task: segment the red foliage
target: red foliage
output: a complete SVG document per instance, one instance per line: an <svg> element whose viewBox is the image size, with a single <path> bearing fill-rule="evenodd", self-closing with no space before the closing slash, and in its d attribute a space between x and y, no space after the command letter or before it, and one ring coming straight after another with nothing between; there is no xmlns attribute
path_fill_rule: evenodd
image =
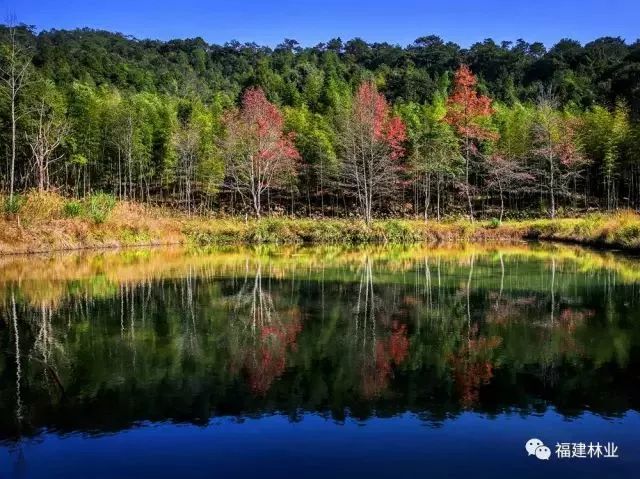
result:
<svg viewBox="0 0 640 479"><path fill-rule="evenodd" d="M365 368L362 380L362 387L363 395L367 398L371 398L380 394L387 386L392 370L392 366L383 341L377 340L375 346L375 363Z"/></svg>
<svg viewBox="0 0 640 479"><path fill-rule="evenodd" d="M465 407L471 407L474 403L478 401L481 386L489 383L493 376L493 365L491 361L488 357L489 353L501 344L501 337L492 336L488 338L484 337L470 338L463 344L458 352L450 358L453 370L456 385L460 398L461 404ZM475 336L477 333L477 328L469 333Z"/></svg>
<svg viewBox="0 0 640 479"><path fill-rule="evenodd" d="M384 140L390 147L392 151L391 158L396 159L403 157L405 154L405 150L403 144L406 140L406 128L404 123L398 116L394 116L388 121L384 135Z"/></svg>
<svg viewBox="0 0 640 479"><path fill-rule="evenodd" d="M259 340L257 346L256 355L250 354L246 356L250 387L255 393L263 395L268 391L274 380L281 376L286 366L286 355L288 350L295 350L297 337L302 329L302 325L299 315L294 312L290 321L284 322L279 322L263 326L260 330Z"/></svg>
<svg viewBox="0 0 640 479"><path fill-rule="evenodd" d="M565 120L563 126L563 134L558 144L556 145L554 153L559 159L560 163L564 166L569 169L579 168L587 163L587 159L583 157L578 148L577 134L576 131L579 126L576 122L569 120Z"/></svg>
<svg viewBox="0 0 640 479"><path fill-rule="evenodd" d="M301 158L294 144L295 136L293 132L287 133L283 131L284 119L278 108L267 100L263 91L258 88L251 88L244 93L241 108L232 110L225 115L223 121L226 130L225 149L230 156L228 164L228 174L232 178L234 187L242 193L252 197L256 214L260 213L260 196L268 188L277 186L289 177L296 174L296 162Z"/></svg>
<svg viewBox="0 0 640 479"><path fill-rule="evenodd" d="M354 103L354 113L356 120L370 131L375 139L384 143L391 149L391 159L397 159L403 157L405 153L403 143L407 140L405 123L397 116L392 116L387 102L383 95L378 92L375 86L372 82L366 82L361 84L357 91Z"/></svg>
<svg viewBox="0 0 640 479"><path fill-rule="evenodd" d="M376 340L375 349L375 363L368 366L366 364L363 373L362 390L365 397L370 398L379 395L387 386L392 374L392 367L400 365L407 358L410 343L407 334L407 326L393 320L391 334L387 339L380 339Z"/></svg>
<svg viewBox="0 0 640 479"><path fill-rule="evenodd" d="M300 156L294 145L295 133L283 133L284 120L282 114L276 106L267 100L262 88L249 88L243 95L240 117L250 128L255 134L259 149L258 154L259 158L268 160L278 156L299 160Z"/></svg>
<svg viewBox="0 0 640 479"><path fill-rule="evenodd" d="M396 365L401 364L405 359L408 353L409 345L409 340L407 336L407 327L403 324L401 325L395 320L392 325L392 333L389 342L389 351L391 358Z"/></svg>
<svg viewBox="0 0 640 479"><path fill-rule="evenodd" d="M479 119L490 116L493 112L490 98L486 96L478 94L476 90L477 78L466 65L462 65L455 73L454 88L451 94L447 100L447 112L445 117L445 121L454 127L458 133L462 136L479 140L497 139L497 134L477 123Z"/></svg>

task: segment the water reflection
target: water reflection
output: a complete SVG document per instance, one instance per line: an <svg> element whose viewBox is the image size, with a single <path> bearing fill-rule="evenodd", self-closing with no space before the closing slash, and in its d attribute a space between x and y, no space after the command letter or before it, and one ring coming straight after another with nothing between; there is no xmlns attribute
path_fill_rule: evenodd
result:
<svg viewBox="0 0 640 479"><path fill-rule="evenodd" d="M248 270L238 293L230 299L232 305L230 319L232 337L229 342L230 362L230 369L233 374L245 370L252 391L264 396L275 379L282 375L285 369L288 351L295 350L297 337L302 329L300 310L296 305L285 305L279 310L275 305L270 285L264 286L262 274L262 264L258 264L252 280L249 276Z"/></svg>
<svg viewBox="0 0 640 479"><path fill-rule="evenodd" d="M203 425L218 415L245 417L284 412L293 420L310 411L337 419L383 417L410 411L435 424L469 410L490 414L514 410L525 414L553 407L569 418L587 411L612 417L638 408L640 324L638 316L640 268L637 259L565 247L518 246L497 249L428 249L419 247L319 248L268 248L205 251L166 249L51 256L2 258L0 265L2 312L0 382L0 439L9 442L38 435L43 431L100 433L128 428L142 421L185 421Z"/></svg>

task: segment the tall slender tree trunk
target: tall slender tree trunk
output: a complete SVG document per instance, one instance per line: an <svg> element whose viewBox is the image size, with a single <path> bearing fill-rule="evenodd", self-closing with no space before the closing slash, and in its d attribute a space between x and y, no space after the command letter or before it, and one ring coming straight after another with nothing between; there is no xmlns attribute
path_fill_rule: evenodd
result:
<svg viewBox="0 0 640 479"><path fill-rule="evenodd" d="M555 218L556 209L555 198L554 170L553 159L553 154L550 149L549 157L550 179L549 190L550 188L551 212L551 219Z"/></svg>
<svg viewBox="0 0 640 479"><path fill-rule="evenodd" d="M425 174L424 195L425 195L424 202L424 218L425 222L428 221L428 211L430 204L430 200L431 196L430 191L430 174Z"/></svg>
<svg viewBox="0 0 640 479"><path fill-rule="evenodd" d="M320 189L321 209L321 213L323 218L325 216L324 199L324 190L323 179L324 181L323 172L323 161L321 161L320 164Z"/></svg>
<svg viewBox="0 0 640 479"><path fill-rule="evenodd" d="M475 221L474 220L474 214L472 200L470 190L470 149L471 147L468 135L465 139L465 147L466 151L465 160L465 187L469 210L470 218L471 222Z"/></svg>
<svg viewBox="0 0 640 479"><path fill-rule="evenodd" d="M2 75L1 81L6 85L10 102L11 142L11 151L9 179L9 201L13 203L15 191L15 178L17 142L17 132L18 114L17 110L19 94L26 84L29 70L31 65L31 59L26 56L26 50L20 47L17 36L17 30L11 19L8 29L10 43L8 63L6 68L0 67Z"/></svg>
<svg viewBox="0 0 640 479"><path fill-rule="evenodd" d="M15 172L16 146L16 103L15 86L14 81L12 81L11 104L11 133L12 137L11 152L10 181L10 203L13 204L14 194ZM14 74L15 67L12 64L12 74Z"/></svg>
<svg viewBox="0 0 640 479"><path fill-rule="evenodd" d="M437 213L437 221L439 222L441 218L440 209L441 188L441 175L438 175L437 186L437 205L436 209Z"/></svg>
<svg viewBox="0 0 640 479"><path fill-rule="evenodd" d="M504 214L504 200L503 187L501 182L499 182L500 203L501 205L499 222L502 223Z"/></svg>
<svg viewBox="0 0 640 479"><path fill-rule="evenodd" d="M260 218L261 216L261 204L260 193L256 191L253 191L252 194L253 206L256 217L256 218Z"/></svg>

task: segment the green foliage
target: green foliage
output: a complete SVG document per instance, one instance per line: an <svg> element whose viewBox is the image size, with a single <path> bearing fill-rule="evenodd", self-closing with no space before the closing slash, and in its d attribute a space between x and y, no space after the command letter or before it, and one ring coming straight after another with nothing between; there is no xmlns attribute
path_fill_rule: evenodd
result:
<svg viewBox="0 0 640 479"><path fill-rule="evenodd" d="M299 108L285 108L285 122L288 130L295 132L295 145L303 159L311 167L307 173L311 182L319 183L337 172L338 164L336 149L336 135L326 117L316 113L312 113L308 106L305 105Z"/></svg>
<svg viewBox="0 0 640 479"><path fill-rule="evenodd" d="M104 223L108 218L116 203L115 197L104 193L98 193L90 196L84 201L84 207L86 216L96 223L99 224Z"/></svg>
<svg viewBox="0 0 640 479"><path fill-rule="evenodd" d="M599 165L601 172L604 177L604 184L607 196L606 201L609 208L614 206L613 190L615 186L614 182L622 172L625 158L625 147L630 139L631 128L629 120L629 111L625 104L618 104L614 110L608 110L600 106L593 107L583 115L583 127L580 133L580 138L583 149L594 164Z"/></svg>
<svg viewBox="0 0 640 479"><path fill-rule="evenodd" d="M496 147L497 151L503 154L509 158L526 159L530 153L533 146L533 141L535 114L535 110L532 105L516 102L511 105L500 103L494 105L495 113L492 119L500 135Z"/></svg>
<svg viewBox="0 0 640 479"><path fill-rule="evenodd" d="M15 215L19 213L24 203L24 197L18 194L14 194L12 199L10 196L5 197L3 208L6 215Z"/></svg>
<svg viewBox="0 0 640 479"><path fill-rule="evenodd" d="M22 370L21 391L25 402L24 421L32 435L46 427L93 431L112 430L151 416L158 419L175 417L178 406L199 401L200 409L185 407L181 417L195 421L206 411L218 411L233 403L249 417L279 412L292 415L314 410L338 420L399 415L409 410L429 412L423 416L425 428L467 414L470 407L478 414L495 415L497 411L556 410L570 419L588 407L589 414L620 417L638 408L635 385L640 324L636 319L638 260L572 248L507 247L484 249L377 247L357 248L273 248L170 250L125 251L74 256L12 258L1 293L6 304L15 292L21 350L32 351L40 345L33 324L40 325L43 307L48 308L47 333L55 346L47 357L65 383L65 402L52 400L45 392L51 385L39 362L31 360ZM404 351L375 397L366 394L362 379L370 376L362 364L376 359L374 348L362 347L362 340ZM278 332L295 330L281 359L286 369L255 367L265 342L259 339L262 324ZM14 401L1 401L3 439L16 430ZM271 378L265 391L251 393L251 377ZM3 398L16 394L13 376L0 383ZM136 305L124 325L118 320L124 300ZM466 377L472 377L473 404L468 402ZM15 331L3 328L5 343ZM185 328L185 311L195 319ZM552 294L557 300L552 309L549 300ZM70 416L67 402L76 407ZM540 407L539 397L549 397Z"/></svg>
<svg viewBox="0 0 640 479"><path fill-rule="evenodd" d="M445 98L445 91L436 93L431 104L423 105L412 103L400 105L399 112L407 126L407 132L412 148L410 155L412 165L416 175L434 175L443 180L452 180L461 174L462 168L462 158L459 152L459 142L451 126L443 122L446 113Z"/></svg>
<svg viewBox="0 0 640 479"><path fill-rule="evenodd" d="M56 165L49 173L50 185L79 198L96 191L108 191L118 198L142 201L157 199L175 205L204 205L238 212L243 199L227 194L225 180L230 165L220 152L224 136L223 120L247 87L258 86L283 111L286 131L292 133L300 158L294 189L288 184L270 194L271 208L325 213L346 214L357 206L338 179L343 119L352 104L354 91L362 81L373 81L407 125L406 157L396 163L402 180L378 206L382 215L407 212L459 214L462 207L461 182L464 171L461 150L462 139L445 121L452 72L464 62L478 78L478 92L493 98L493 114L484 118L481 126L497 134L495 141L477 141L469 182L475 209L482 207L483 218L490 218L504 201L510 217L547 213L550 201L548 189L556 189L558 207L640 207L640 125L640 84L635 73L640 67L636 45L608 36L583 45L567 39L547 50L541 43L481 41L466 49L435 36L421 37L405 48L384 43L369 44L359 39L342 42L339 38L314 47L302 48L292 39L273 49L250 44L209 45L200 39L169 41L137 41L119 34L89 30L35 32L28 28L20 28L20 41L30 46L34 59L31 80L19 97L21 116L17 138L16 189L21 192L36 185L31 145L38 131L37 105L46 104L46 119L63 128L65 136L53 155ZM518 166L509 172L531 175L525 187L512 187L517 183L487 163L492 156L502 156ZM550 137L555 160L552 172L546 167L540 137L543 131ZM553 91L555 100L542 108L533 106L541 91ZM566 167L567 151L586 160ZM8 122L6 98L0 102L0 121ZM0 56L6 49L6 28L0 28ZM1 140L10 142L6 128Z"/></svg>
<svg viewBox="0 0 640 479"><path fill-rule="evenodd" d="M390 220L374 225L374 231L378 225L381 229L381 233L385 242L402 244L403 243L412 243L420 241L420 233L410 226L411 224L403 221L395 220Z"/></svg>
<svg viewBox="0 0 640 479"><path fill-rule="evenodd" d="M63 209L63 213L65 217L72 218L79 217L82 213L83 209L81 201L76 200L69 200L64 204Z"/></svg>

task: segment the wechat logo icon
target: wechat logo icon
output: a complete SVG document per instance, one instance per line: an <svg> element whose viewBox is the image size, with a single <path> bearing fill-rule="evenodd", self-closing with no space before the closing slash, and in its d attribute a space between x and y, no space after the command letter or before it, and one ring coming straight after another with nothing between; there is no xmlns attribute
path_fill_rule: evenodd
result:
<svg viewBox="0 0 640 479"><path fill-rule="evenodd" d="M551 451L540 439L533 438L526 441L525 448L529 456L535 455L537 459L542 460L549 460L551 455Z"/></svg>

